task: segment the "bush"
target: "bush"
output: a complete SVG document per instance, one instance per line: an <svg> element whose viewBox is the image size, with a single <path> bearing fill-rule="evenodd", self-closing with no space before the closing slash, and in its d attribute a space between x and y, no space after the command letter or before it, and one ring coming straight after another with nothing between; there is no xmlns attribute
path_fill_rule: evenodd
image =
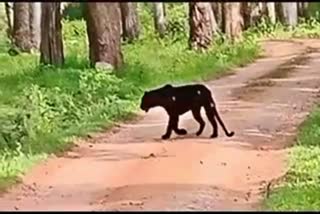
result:
<svg viewBox="0 0 320 214"><path fill-rule="evenodd" d="M67 7L64 8L62 16L63 18L71 21L74 20L79 20L84 18L84 13L83 15L84 9L84 4L82 3L69 3Z"/></svg>

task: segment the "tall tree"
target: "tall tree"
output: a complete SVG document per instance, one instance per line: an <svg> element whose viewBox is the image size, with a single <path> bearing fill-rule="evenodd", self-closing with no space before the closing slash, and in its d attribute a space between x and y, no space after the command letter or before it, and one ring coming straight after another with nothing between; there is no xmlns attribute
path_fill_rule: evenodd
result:
<svg viewBox="0 0 320 214"><path fill-rule="evenodd" d="M156 32L158 33L161 38L165 36L166 28L165 10L165 7L164 3L158 2L154 2L153 5L154 23Z"/></svg>
<svg viewBox="0 0 320 214"><path fill-rule="evenodd" d="M275 3L273 2L266 2L267 11L268 17L270 21L272 24L276 23L276 16Z"/></svg>
<svg viewBox="0 0 320 214"><path fill-rule="evenodd" d="M267 6L265 2L259 2L254 4L253 3L253 8L251 14L251 21L252 25L258 24L262 20L263 16L266 16L267 14Z"/></svg>
<svg viewBox="0 0 320 214"><path fill-rule="evenodd" d="M211 15L212 11L211 4L207 2L189 2L189 23L190 27L189 40L189 47L192 49L198 50L202 50L202 51L208 48L211 44L213 35Z"/></svg>
<svg viewBox="0 0 320 214"><path fill-rule="evenodd" d="M267 15L267 7L265 3L261 2L242 2L240 11L243 18L243 25L244 23L243 29L245 30L252 26L256 25L261 21L263 16L266 15Z"/></svg>
<svg viewBox="0 0 320 214"><path fill-rule="evenodd" d="M33 48L38 49L39 49L40 44L41 32L41 3L39 2L32 2L34 3L30 3L29 11L30 19L30 30L31 44Z"/></svg>
<svg viewBox="0 0 320 214"><path fill-rule="evenodd" d="M245 1L241 3L241 9L240 11L243 18L244 24L244 29L248 29L251 25L251 20L252 20L251 16L252 8L252 2L247 2Z"/></svg>
<svg viewBox="0 0 320 214"><path fill-rule="evenodd" d="M232 40L236 40L240 38L242 34L243 23L243 19L241 15L241 3L239 2L225 2L223 3L224 9L224 31L228 37L232 39Z"/></svg>
<svg viewBox="0 0 320 214"><path fill-rule="evenodd" d="M301 17L307 17L308 15L308 2L297 2L298 6L298 16Z"/></svg>
<svg viewBox="0 0 320 214"><path fill-rule="evenodd" d="M211 25L213 34L217 34L220 30L214 14L214 12L212 8L212 4L211 6L209 2L207 3L209 3L207 7L208 7L208 11L211 22Z"/></svg>
<svg viewBox="0 0 320 214"><path fill-rule="evenodd" d="M105 3L85 2L85 12L87 27L87 31L89 42L89 55L92 66L99 62L106 63L110 65L115 68L119 68L123 62L123 56L121 50L121 37L120 33L121 29L121 20L120 7L119 3Z"/></svg>
<svg viewBox="0 0 320 214"><path fill-rule="evenodd" d="M296 26L298 21L298 13L297 2L277 2L276 7L278 17L281 22L286 25L291 26Z"/></svg>
<svg viewBox="0 0 320 214"><path fill-rule="evenodd" d="M7 33L7 35L11 42L12 42L12 38L13 26L13 4L8 2L5 2L5 10L7 22L7 27L8 27L6 31Z"/></svg>
<svg viewBox="0 0 320 214"><path fill-rule="evenodd" d="M138 38L140 29L139 28L139 21L137 7L137 3L133 2L121 2L120 4L122 24L122 35L124 39L130 42Z"/></svg>
<svg viewBox="0 0 320 214"><path fill-rule="evenodd" d="M275 10L276 20L277 20L282 23L284 22L284 18L283 14L282 3L280 2L275 2Z"/></svg>
<svg viewBox="0 0 320 214"><path fill-rule="evenodd" d="M40 50L41 54L40 58L40 62L44 64L61 65L64 63L64 54L63 47L62 32L61 15L60 6L60 2L48 2L44 3L41 3L41 35Z"/></svg>
<svg viewBox="0 0 320 214"><path fill-rule="evenodd" d="M223 29L222 21L223 19L223 15L222 11L223 13L222 3L220 2L212 2L211 4L214 16L219 29Z"/></svg>
<svg viewBox="0 0 320 214"><path fill-rule="evenodd" d="M30 33L29 12L29 4L31 3L19 2L14 2L13 8L14 14L13 35L13 42L15 46L23 52L30 52L31 48Z"/></svg>

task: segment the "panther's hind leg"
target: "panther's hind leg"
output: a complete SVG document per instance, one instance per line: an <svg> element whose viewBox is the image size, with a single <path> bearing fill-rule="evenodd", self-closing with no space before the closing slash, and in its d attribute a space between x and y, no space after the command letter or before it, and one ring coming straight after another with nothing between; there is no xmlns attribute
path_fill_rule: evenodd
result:
<svg viewBox="0 0 320 214"><path fill-rule="evenodd" d="M205 106L205 111L208 118L208 119L212 125L213 129L213 134L209 137L214 138L218 137L218 126L216 121L214 112L211 106L210 105L206 105L208 106Z"/></svg>
<svg viewBox="0 0 320 214"><path fill-rule="evenodd" d="M201 114L201 107L197 108L192 109L192 113L194 118L199 124L200 126L197 132L196 133L197 136L201 135L201 134L203 131L205 126L205 122L202 117Z"/></svg>
<svg viewBox="0 0 320 214"><path fill-rule="evenodd" d="M173 117L169 115L169 121L167 127L166 132L163 136L162 134L162 139L169 139L171 135L173 128L177 122L177 118L175 117Z"/></svg>

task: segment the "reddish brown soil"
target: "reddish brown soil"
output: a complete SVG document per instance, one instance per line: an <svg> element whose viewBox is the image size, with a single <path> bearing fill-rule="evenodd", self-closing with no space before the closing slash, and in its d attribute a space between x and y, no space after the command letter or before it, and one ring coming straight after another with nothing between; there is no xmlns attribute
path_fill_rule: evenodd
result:
<svg viewBox="0 0 320 214"><path fill-rule="evenodd" d="M189 113L180 118L180 126L186 128L189 132L188 136L178 137L174 135L171 140L165 141L159 139L164 132L167 119L165 112L160 108L152 110L139 121L123 124L111 131L98 134L88 142L79 142L77 147L65 157L52 158L37 166L24 176L23 182L10 190L0 201L0 210L254 210L258 209L267 183L285 174L288 146L293 142L296 130L310 110L319 95L320 77L320 55L317 51L320 46L320 40L296 40L292 41L264 41L265 57L244 68L238 68L234 74L206 83L213 91L220 113L229 129L237 132L233 138L226 138L220 128L218 139L209 139L212 129L208 121L205 130L201 137L194 137L198 126Z"/></svg>

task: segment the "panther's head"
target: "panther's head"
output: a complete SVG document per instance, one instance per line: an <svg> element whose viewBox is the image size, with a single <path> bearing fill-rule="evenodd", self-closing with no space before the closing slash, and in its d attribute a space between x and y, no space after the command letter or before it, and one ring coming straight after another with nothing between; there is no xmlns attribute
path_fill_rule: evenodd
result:
<svg viewBox="0 0 320 214"><path fill-rule="evenodd" d="M148 112L150 108L154 107L156 104L156 102L154 96L152 96L152 93L148 91L146 91L143 96L141 100L141 104L140 107L143 111Z"/></svg>
<svg viewBox="0 0 320 214"><path fill-rule="evenodd" d="M158 106L162 106L166 104L168 97L168 89L170 89L173 87L170 85L166 85L163 87L155 90L149 91L145 91L143 97L142 96L140 107L143 111L148 112L150 108L152 108Z"/></svg>

